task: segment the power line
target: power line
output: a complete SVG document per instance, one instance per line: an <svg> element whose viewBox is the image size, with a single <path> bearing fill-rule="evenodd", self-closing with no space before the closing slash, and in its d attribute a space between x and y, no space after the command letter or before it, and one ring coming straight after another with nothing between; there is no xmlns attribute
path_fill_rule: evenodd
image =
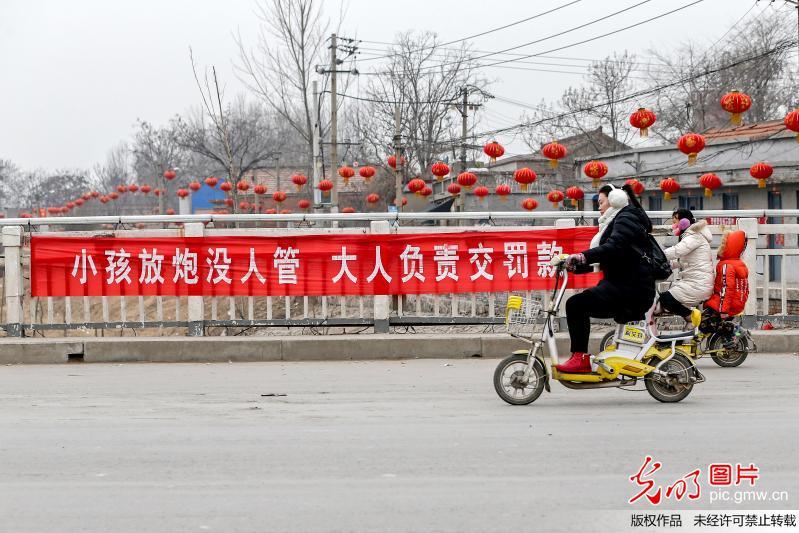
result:
<svg viewBox="0 0 799 533"><path fill-rule="evenodd" d="M409 53L413 53L441 46L446 46L486 35L495 32L503 30L546 15L555 12L582 1L583 0L573 0L562 5L526 18L498 27L462 38L432 46L424 47L412 51ZM395 56L400 54L395 53L379 57L365 59L364 61L368 61L382 58Z"/></svg>

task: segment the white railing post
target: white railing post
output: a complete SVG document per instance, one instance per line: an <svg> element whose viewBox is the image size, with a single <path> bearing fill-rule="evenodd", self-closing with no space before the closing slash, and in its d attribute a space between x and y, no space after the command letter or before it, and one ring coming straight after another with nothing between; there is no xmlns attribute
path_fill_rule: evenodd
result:
<svg viewBox="0 0 799 533"><path fill-rule="evenodd" d="M189 336L204 336L204 304L202 296L188 296L188 307L187 311L188 331ZM184 235L187 237L204 237L204 223L186 223L184 226Z"/></svg>
<svg viewBox="0 0 799 533"><path fill-rule="evenodd" d="M2 228L2 241L5 251L5 280L6 332L8 337L22 337L22 332L23 315L22 300L24 294L23 285L21 250L23 228L19 226L7 226Z"/></svg>
<svg viewBox="0 0 799 533"><path fill-rule="evenodd" d="M747 266L749 273L749 278L750 296L745 306L744 315L747 317L748 327L754 326L755 316L757 313L757 300L758 296L757 283L757 246L759 234L758 227L758 221L754 218L743 218L738 220L738 226L739 230L744 231L747 239L746 247L741 257ZM768 302L769 294L769 288L764 286L764 297L766 302ZM764 257L764 268L768 269L768 258Z"/></svg>
<svg viewBox="0 0 799 533"><path fill-rule="evenodd" d="M386 295L375 295L373 298L373 309L374 333L389 333L389 321L391 296ZM370 221L370 230L371 234L389 234L391 230L390 225L388 221Z"/></svg>
<svg viewBox="0 0 799 533"><path fill-rule="evenodd" d="M558 321L559 329L562 331L567 329L566 320L565 303L574 293L573 289L564 291L563 304L558 312ZM575 219L571 218L555 219L555 228L559 229L572 228L576 227ZM573 250L572 253L580 252L583 250Z"/></svg>

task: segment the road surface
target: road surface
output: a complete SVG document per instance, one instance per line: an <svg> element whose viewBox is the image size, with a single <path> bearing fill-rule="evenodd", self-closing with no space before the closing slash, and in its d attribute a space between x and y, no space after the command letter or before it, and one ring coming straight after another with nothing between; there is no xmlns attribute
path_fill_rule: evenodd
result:
<svg viewBox="0 0 799 533"><path fill-rule="evenodd" d="M88 364L0 366L0 532L275 531L619 531L630 522L631 510L650 512L662 509L626 502L637 490L629 480L649 454L664 465L652 478L664 487L697 467L706 470L711 462L755 464L761 472L756 488L789 492L789 501L754 504L710 504L706 485L698 503L666 501L663 509L799 509L799 429L799 356L752 356L739 368L721 369L708 360L699 362L708 379L680 404L659 404L646 393L615 390L571 391L557 384L531 406L506 406L494 393L491 380L497 360L423 360L360 362L197 364Z"/></svg>

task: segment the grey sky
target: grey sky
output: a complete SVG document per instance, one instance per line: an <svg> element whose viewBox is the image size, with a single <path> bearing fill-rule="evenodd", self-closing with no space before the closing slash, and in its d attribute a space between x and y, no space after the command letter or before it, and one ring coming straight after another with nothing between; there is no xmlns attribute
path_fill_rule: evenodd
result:
<svg viewBox="0 0 799 533"><path fill-rule="evenodd" d="M137 116L159 125L199 100L189 64L188 49L191 45L200 64L216 65L230 96L244 90L232 71L238 51L231 35L239 30L246 41L252 42L257 28L253 0L204 1L162 0L113 1L105 0L2 0L0 7L0 158L10 159L23 168L88 167L103 160L108 149L130 137ZM567 2L398 0L394 2L349 0L341 33L368 41L389 41L395 32L410 29L434 30L447 42L523 18ZM649 47L668 48L690 38L709 45L755 4L753 0L705 0L696 6L620 34L552 54L566 57L597 58L626 49L644 55ZM586 0L551 15L473 40L475 49L496 51L549 35L634 4L641 0ZM490 68L484 73L495 81L491 92L535 105L542 98L555 98L568 86L581 82L578 74ZM602 23L517 51L535 53L617 29L684 5L692 0L652 0L646 4ZM488 104L482 125L487 129L517 123L523 108L493 101ZM539 66L544 69L580 72L580 68ZM776 8L763 1L751 13ZM339 2L328 2L330 15L337 15ZM374 67L376 60L358 65L364 71ZM363 42L364 47L379 48L383 45Z"/></svg>

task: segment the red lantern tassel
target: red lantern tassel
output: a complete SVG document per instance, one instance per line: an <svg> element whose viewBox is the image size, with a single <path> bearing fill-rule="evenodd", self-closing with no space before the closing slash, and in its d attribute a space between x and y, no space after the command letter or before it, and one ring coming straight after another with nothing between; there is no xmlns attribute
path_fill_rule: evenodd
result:
<svg viewBox="0 0 799 533"><path fill-rule="evenodd" d="M665 192L664 195L664 199L668 201L669 200L671 200L671 193L667 192Z"/></svg>
<svg viewBox="0 0 799 533"><path fill-rule="evenodd" d="M713 195L713 193L711 189L707 188L705 188L704 195L706 197L712 197Z"/></svg>
<svg viewBox="0 0 799 533"><path fill-rule="evenodd" d="M687 166L691 166L695 165L697 158L698 153L690 153L688 156L688 161Z"/></svg>
<svg viewBox="0 0 799 533"><path fill-rule="evenodd" d="M644 138L648 137L648 128L646 127L642 128L640 128L640 137Z"/></svg>
<svg viewBox="0 0 799 533"><path fill-rule="evenodd" d="M592 180L592 187L594 188L598 188L600 184L600 179L594 178Z"/></svg>
<svg viewBox="0 0 799 533"><path fill-rule="evenodd" d="M731 117L731 123L735 125L740 125L742 124L741 115L740 113L733 113Z"/></svg>
<svg viewBox="0 0 799 533"><path fill-rule="evenodd" d="M558 164L558 160L556 159L550 159L550 167L553 169L557 168Z"/></svg>
<svg viewBox="0 0 799 533"><path fill-rule="evenodd" d="M521 185L520 183L520 190L523 192L527 192L528 190L528 185L530 185L526 183L522 183Z"/></svg>
<svg viewBox="0 0 799 533"><path fill-rule="evenodd" d="M762 188L760 189L766 188L766 180L764 179L759 179L758 182L758 188Z"/></svg>

